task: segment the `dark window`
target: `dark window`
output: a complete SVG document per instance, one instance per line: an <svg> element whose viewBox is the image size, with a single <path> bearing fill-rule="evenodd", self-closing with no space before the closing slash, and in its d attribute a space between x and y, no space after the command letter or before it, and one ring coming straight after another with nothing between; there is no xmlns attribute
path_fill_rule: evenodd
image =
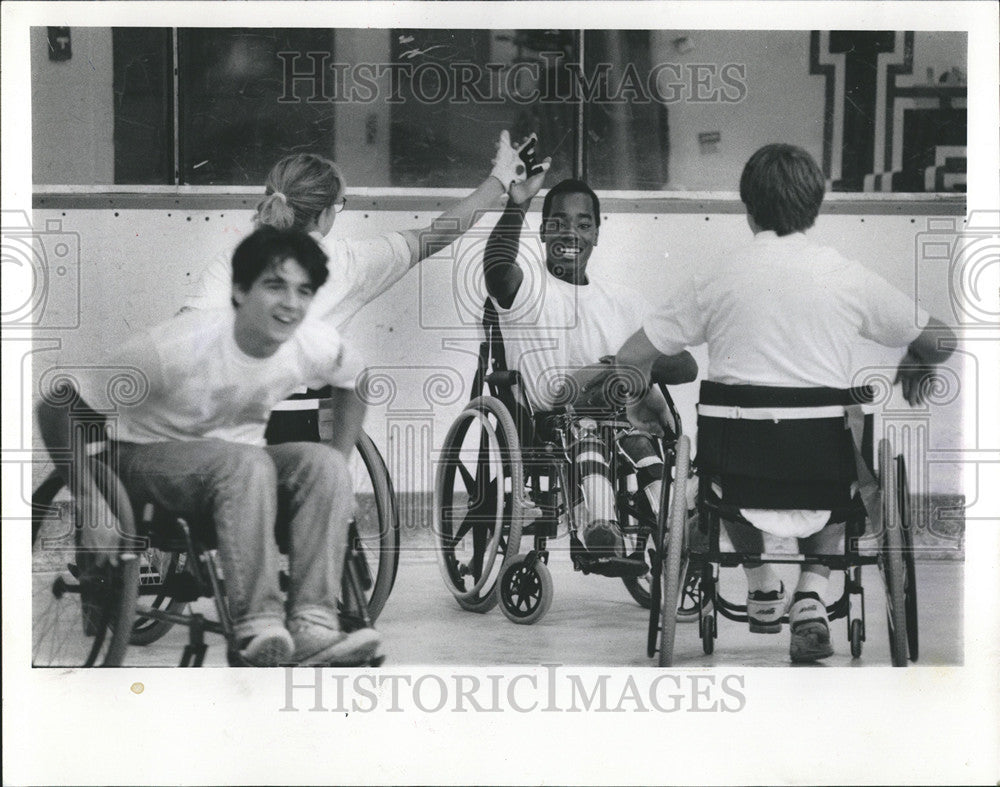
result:
<svg viewBox="0 0 1000 787"><path fill-rule="evenodd" d="M571 176L573 147L573 105L568 94L566 69L576 58L572 31L422 30L392 30L392 61L397 69L400 101L391 105L391 166L392 186L467 187L485 176L501 130L508 129L515 143L533 131L539 135L539 157L552 156L549 183Z"/></svg>
<svg viewBox="0 0 1000 787"><path fill-rule="evenodd" d="M114 182L121 184L170 184L174 182L173 161L173 125L172 33L169 28L115 28L112 33L114 70L113 77L114 109Z"/></svg>
<svg viewBox="0 0 1000 787"><path fill-rule="evenodd" d="M315 102L310 87L305 101L281 101L284 94L285 62L300 54L297 72L318 61L320 65L333 56L333 31L326 29L182 29L178 31L180 114L180 182L187 184L260 185L273 163L284 155L302 150L333 156L335 106L318 95Z"/></svg>

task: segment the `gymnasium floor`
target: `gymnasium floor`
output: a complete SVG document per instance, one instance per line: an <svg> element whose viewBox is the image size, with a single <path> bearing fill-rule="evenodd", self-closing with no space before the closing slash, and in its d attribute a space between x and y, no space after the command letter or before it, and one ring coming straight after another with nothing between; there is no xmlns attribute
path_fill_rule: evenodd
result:
<svg viewBox="0 0 1000 787"><path fill-rule="evenodd" d="M514 625L497 608L483 615L461 611L442 582L433 552L425 550L403 552L394 590L378 622L388 665L532 665L545 664L647 667L657 664L644 653L648 614L632 600L620 580L574 573L567 553L557 552L549 559L556 593L548 614L533 626ZM918 562L920 665L957 665L963 662L963 563L958 560L927 560ZM753 667L789 667L787 629L779 635L750 634L745 626L720 618L714 655L704 656L695 625L678 625L674 667L740 666ZM876 568L868 567L864 576L867 635L861 659L852 660L843 619L831 625L836 654L818 665L824 667L888 666L889 654L883 590ZM184 631L176 628L156 644L128 649L125 665L172 666L178 662L186 637ZM741 570L722 571L722 594L736 602L746 592ZM220 638L210 637L206 665L224 666L226 654ZM833 580L830 590L839 592L839 582Z"/></svg>

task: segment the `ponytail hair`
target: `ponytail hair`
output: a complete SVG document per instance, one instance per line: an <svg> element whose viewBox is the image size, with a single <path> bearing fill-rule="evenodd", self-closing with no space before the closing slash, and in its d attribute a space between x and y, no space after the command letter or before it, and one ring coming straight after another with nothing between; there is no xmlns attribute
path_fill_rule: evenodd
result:
<svg viewBox="0 0 1000 787"><path fill-rule="evenodd" d="M265 197L258 205L253 221L256 227L268 226L277 229L293 229L304 231L312 229L322 211L337 201L344 191L345 185L342 173L333 161L315 154L293 154L283 158L272 167L265 184Z"/></svg>

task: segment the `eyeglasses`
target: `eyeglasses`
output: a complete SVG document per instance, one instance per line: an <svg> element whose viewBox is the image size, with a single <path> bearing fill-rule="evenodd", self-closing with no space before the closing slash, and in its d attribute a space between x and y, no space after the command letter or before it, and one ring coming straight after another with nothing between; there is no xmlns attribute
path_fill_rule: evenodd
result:
<svg viewBox="0 0 1000 787"><path fill-rule="evenodd" d="M335 213L340 213L345 209L346 205L346 197L343 197L338 201L334 203L334 209Z"/></svg>

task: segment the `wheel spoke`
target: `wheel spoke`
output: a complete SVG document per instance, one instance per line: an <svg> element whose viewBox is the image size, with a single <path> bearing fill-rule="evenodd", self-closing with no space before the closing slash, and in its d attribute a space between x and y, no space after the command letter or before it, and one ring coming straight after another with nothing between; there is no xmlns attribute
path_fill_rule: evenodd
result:
<svg viewBox="0 0 1000 787"><path fill-rule="evenodd" d="M467 467L459 460L456 461L456 466L464 484L467 493L472 499L476 486L476 481L473 475Z"/></svg>

